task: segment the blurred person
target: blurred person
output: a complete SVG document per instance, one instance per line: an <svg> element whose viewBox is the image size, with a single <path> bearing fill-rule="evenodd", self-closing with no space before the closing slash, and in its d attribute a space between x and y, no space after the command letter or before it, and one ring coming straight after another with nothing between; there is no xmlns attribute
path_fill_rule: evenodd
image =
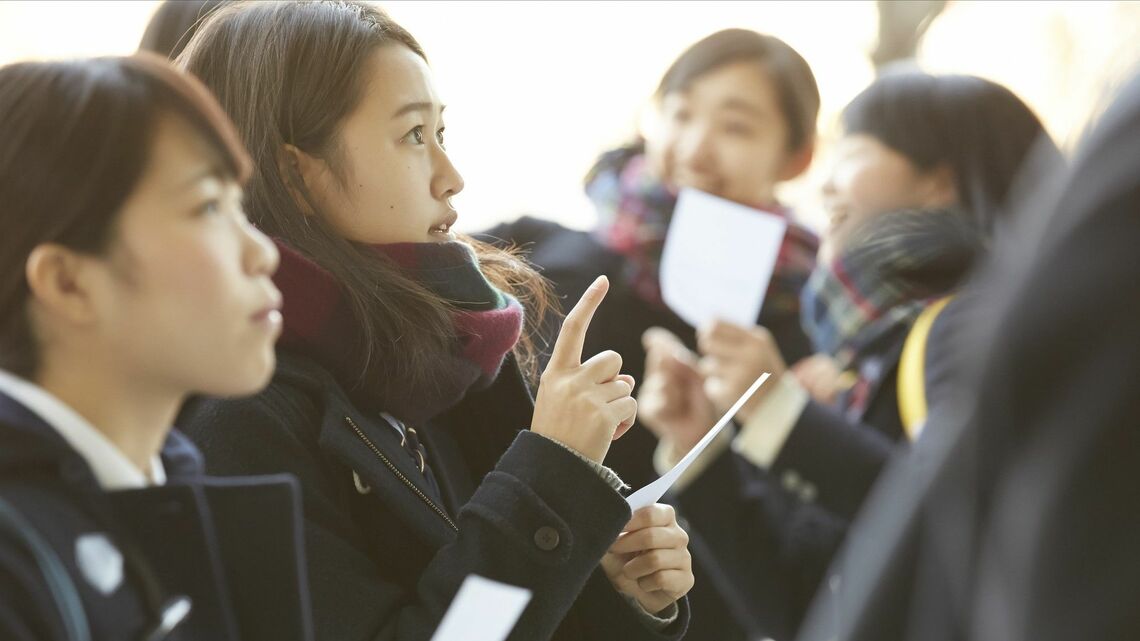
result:
<svg viewBox="0 0 1140 641"><path fill-rule="evenodd" d="M273 243L249 224L240 205L250 162L231 124L202 85L153 55L46 63L19 63L0 68L0 125L7 134L0 143L0 223L4 230L0 292L0 637L8 641L72 641L82 639L302 640L310 638L296 481L285 476L215 480L204 477L200 453L170 425L188 394L240 395L265 387L275 366L274 343L281 330L280 295L270 279L279 261Z"/></svg>
<svg viewBox="0 0 1140 641"><path fill-rule="evenodd" d="M509 639L679 639L688 623L684 596L693 583L686 536L669 505L652 506L631 515L619 476L601 464L612 441L630 427L636 412L632 378L621 373L622 359L611 351L583 360L583 337L607 289L605 278L592 284L565 320L533 401L521 370L534 362L523 303L539 318L546 295L540 277L520 259L452 232L458 215L449 202L465 185L444 148L444 109L424 53L414 37L374 6L361 2L236 3L215 13L185 49L179 62L213 89L256 159L245 202L255 223L274 238L284 258L275 280L285 296L284 329L274 379L264 392L245 400L203 399L186 411L187 430L205 451L209 470L236 474L292 472L302 484L317 637L337 641L430 638L463 580L472 573L532 590L533 597Z"/></svg>
<svg viewBox="0 0 1140 641"><path fill-rule="evenodd" d="M900 639L1001 641L1122 640L1140 636L1140 615L1134 605L1140 586L1140 510L1136 510L1140 448L1138 441L1140 341L1134 329L1140 320L1140 299L1135 295L1140 259L1135 247L1140 234L1140 77L1133 78L1078 147L1071 167L1033 185L1017 219L1018 226L994 252L995 262L971 287L977 300L961 324L956 343L962 356L959 403L933 408L926 428L911 452L892 462L863 510L833 571L835 589L822 592L799 638L891 641Z"/></svg>
<svg viewBox="0 0 1140 641"><path fill-rule="evenodd" d="M823 194L831 218L820 248L819 264L804 292L804 323L825 366L811 385L826 388L816 400L788 367L767 330L716 322L699 331L699 354L690 352L665 330L647 331L648 370L640 394L643 423L662 436L656 459L660 472L669 468L701 438L717 418L765 371L773 376L738 413L739 432L724 431L676 490L676 498L694 533L704 540L724 570L757 605L756 615L766 634L786 639L794 632L846 527L900 438L919 433L927 408L946 398L955 348L945 328L954 326L960 306L952 296L987 252L995 227L1005 227L1005 204L1021 168L1044 132L1041 122L1023 102L1003 86L975 77L907 73L884 76L855 98L843 113L844 135L837 144Z"/></svg>
<svg viewBox="0 0 1140 641"><path fill-rule="evenodd" d="M801 55L777 37L741 29L728 29L713 34L688 47L666 70L652 98L653 116L641 138L602 155L586 177L584 189L597 208L599 224L591 234L567 229L551 222L527 217L489 230L486 238L520 246L553 284L560 299L574 300L597 274L608 274L614 286L587 340L588 349L613 349L624 356L627 372L640 379L646 354L640 336L649 327L666 327L689 347L696 349L696 331L662 302L658 267L680 188L694 188L783 217L789 223L758 322L769 330L785 352L796 358L810 354L810 346L799 321L799 294L814 266L818 242L814 234L798 223L792 211L777 199L778 184L803 174L813 157L820 97L813 73ZM698 562L696 589L689 595L694 614L691 636L712 639L744 639L749 635L739 622L746 619L730 585L717 590L717 576L702 575ZM651 464L655 441L650 431L635 428L613 447L606 462L634 486L642 486L657 477Z"/></svg>
<svg viewBox="0 0 1140 641"><path fill-rule="evenodd" d="M778 38L738 28L714 33L689 47L666 71L653 96L654 124L632 143L602 155L586 177L585 190L598 209L599 226L590 234L569 230L551 222L527 218L493 228L485 236L520 246L554 285L560 299L574 300L598 274L607 274L614 285L594 331L587 338L588 349L612 349L624 355L628 372L639 379L645 359L640 335L651 326L666 327L695 349L696 332L661 301L659 262L679 190L688 186L787 218L789 224L759 321L775 336L782 349L797 359L812 352L799 321L799 295L814 266L818 241L775 196L778 184L803 174L813 158L819 102L818 88L809 65L796 51ZM654 440L644 430L636 430L614 447L607 462L637 487L656 477L650 464Z"/></svg>
<svg viewBox="0 0 1140 641"><path fill-rule="evenodd" d="M150 19L139 44L139 51L149 51L173 60L178 56L208 15L224 4L225 0L164 0Z"/></svg>

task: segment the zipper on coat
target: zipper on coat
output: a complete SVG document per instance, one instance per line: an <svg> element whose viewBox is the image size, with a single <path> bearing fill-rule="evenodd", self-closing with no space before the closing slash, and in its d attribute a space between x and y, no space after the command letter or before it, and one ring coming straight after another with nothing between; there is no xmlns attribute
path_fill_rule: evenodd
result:
<svg viewBox="0 0 1140 641"><path fill-rule="evenodd" d="M451 527L454 531L458 532L458 528L449 516L439 507L418 487L399 470L377 446L370 440L350 417L345 416L346 422L366 445L404 485L410 489Z"/></svg>

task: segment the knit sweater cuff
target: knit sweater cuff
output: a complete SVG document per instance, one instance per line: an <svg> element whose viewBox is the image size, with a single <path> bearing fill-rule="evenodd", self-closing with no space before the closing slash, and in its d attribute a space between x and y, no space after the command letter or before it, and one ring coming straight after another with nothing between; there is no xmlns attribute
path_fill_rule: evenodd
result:
<svg viewBox="0 0 1140 641"><path fill-rule="evenodd" d="M619 494L623 494L631 489L620 477L615 471L585 456L576 450L558 441L544 436L573 454L597 473L602 479L605 482Z"/></svg>
<svg viewBox="0 0 1140 641"><path fill-rule="evenodd" d="M663 630L677 620L679 616L680 610L676 602L673 603L660 613L656 614L650 613L633 597L623 593L619 594L634 610L638 617L642 619L649 627L656 631Z"/></svg>

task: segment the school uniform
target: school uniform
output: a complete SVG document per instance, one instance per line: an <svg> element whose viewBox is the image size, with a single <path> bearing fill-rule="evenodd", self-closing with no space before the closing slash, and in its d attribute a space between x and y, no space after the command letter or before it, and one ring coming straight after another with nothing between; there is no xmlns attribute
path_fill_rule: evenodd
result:
<svg viewBox="0 0 1140 641"><path fill-rule="evenodd" d="M905 432L899 404L899 366L916 320L922 317L932 297L942 297L963 278L982 251L979 233L961 212L947 211L888 213L856 232L842 258L816 272L805 291L805 310L822 309L820 317L813 320L821 351L834 352L849 366L851 384L831 406L812 400L789 373L774 381L754 413L737 429L726 430L711 444L675 486L671 498L713 560L708 564L742 604L735 609L749 613L744 623L766 637L793 638L852 520ZM955 300L938 315L923 346L925 364L919 384L931 404L941 403L952 393L948 382L955 358L953 331L962 323L956 316L965 306ZM660 472L673 466L664 445L655 455Z"/></svg>
<svg viewBox="0 0 1140 641"><path fill-rule="evenodd" d="M330 274L281 241L282 265L274 279L285 295L285 332L279 345L277 370L268 388L251 398L235 400L202 399L185 409L182 424L206 455L208 471L227 474L291 473L299 480L303 495L306 535L317 639L335 641L429 639L466 576L473 574L532 590L533 596L509 640L679 640L687 627L688 613L684 598L656 617L616 592L597 564L631 516L616 476L555 441L528 430L535 406L511 350L517 340L523 314L516 300L494 289L482 276L469 247L460 243L412 244L380 247L444 297L468 305L457 316L458 345L425 388L395 374L381 350L368 360L364 384L352 386L362 362L353 340L355 321Z"/></svg>
<svg viewBox="0 0 1140 641"><path fill-rule="evenodd" d="M799 637L805 640L896 640L1057 641L1069 639L1134 639L1140 635L1140 616L1134 602L1140 586L1140 510L1136 509L1140 396L1136 392L1140 349L1135 330L1140 314L1135 285L1140 268L1135 245L1140 233L1139 199L1140 79L1134 76L1077 151L1071 169L1038 183L1034 198L1018 210L1021 215L1010 241L997 247L996 262L973 287L980 298L969 319L970 334L957 345L970 365L958 373L964 401L944 412L935 408L912 452L891 463L867 504L832 570L842 577L840 590L820 594Z"/></svg>
<svg viewBox="0 0 1140 641"><path fill-rule="evenodd" d="M8 641L145 640L310 640L297 487L287 476L214 480L203 476L201 456L186 439L173 430L146 475L136 468L95 428L44 389L0 371L0 556L0 637Z"/></svg>

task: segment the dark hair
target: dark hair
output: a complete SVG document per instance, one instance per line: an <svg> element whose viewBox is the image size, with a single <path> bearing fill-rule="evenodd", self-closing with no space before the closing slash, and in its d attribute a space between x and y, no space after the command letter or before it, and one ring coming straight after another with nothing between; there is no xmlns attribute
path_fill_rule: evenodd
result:
<svg viewBox="0 0 1140 641"><path fill-rule="evenodd" d="M38 350L27 313L29 290L24 268L29 255L40 244L55 243L83 253L100 255L109 248L120 208L135 187L148 162L159 117L170 112L184 119L219 152L230 175L242 181L249 175L250 162L227 118L200 82L173 69L167 61L147 53L124 58L105 58L68 62L27 62L0 67L0 150L0 226L4 231L0 245L0 367L29 378L38 369Z"/></svg>
<svg viewBox="0 0 1140 641"><path fill-rule="evenodd" d="M727 29L715 33L690 46L667 70L654 94L658 102L671 93L686 90L698 77L728 64L738 62L755 62L763 69L773 84L778 95L778 101L789 131L788 150L799 150L814 139L820 105L820 97L816 81L810 67L800 54L779 38L743 29Z"/></svg>
<svg viewBox="0 0 1140 641"><path fill-rule="evenodd" d="M322 216L306 215L302 207L321 213L292 163L279 163L287 143L326 161L337 171L340 125L360 102L368 82L368 57L381 46L403 46L427 59L413 36L373 5L351 2L234 3L217 12L190 43L178 61L209 85L236 124L253 157L255 169L246 191L246 209L255 224L327 270L342 286L357 323L363 330L361 350L368 356L361 378L378 347L400 342L401 349L384 351L396 375L427 384L441 355L452 349L455 332L451 320L454 309L386 258L341 236ZM548 286L538 274L517 257L465 237L473 245L484 275L499 288L515 295L526 308L529 322L515 354L532 377L536 363L533 334L551 305ZM306 203L296 202L298 192Z"/></svg>
<svg viewBox="0 0 1140 641"><path fill-rule="evenodd" d="M139 50L153 52L172 60L178 56L204 20L215 10L224 4L225 0L164 0L148 23L139 45Z"/></svg>
<svg viewBox="0 0 1140 641"><path fill-rule="evenodd" d="M854 99L842 113L845 133L869 135L906 157L922 171L946 166L953 172L960 204L974 217L984 230L991 230L996 219L1005 208L1013 185L1030 152L1041 139L1048 146L1053 146L1040 120L1024 102L1002 85L977 77L962 75L937 76L916 72L897 72L880 77Z"/></svg>

